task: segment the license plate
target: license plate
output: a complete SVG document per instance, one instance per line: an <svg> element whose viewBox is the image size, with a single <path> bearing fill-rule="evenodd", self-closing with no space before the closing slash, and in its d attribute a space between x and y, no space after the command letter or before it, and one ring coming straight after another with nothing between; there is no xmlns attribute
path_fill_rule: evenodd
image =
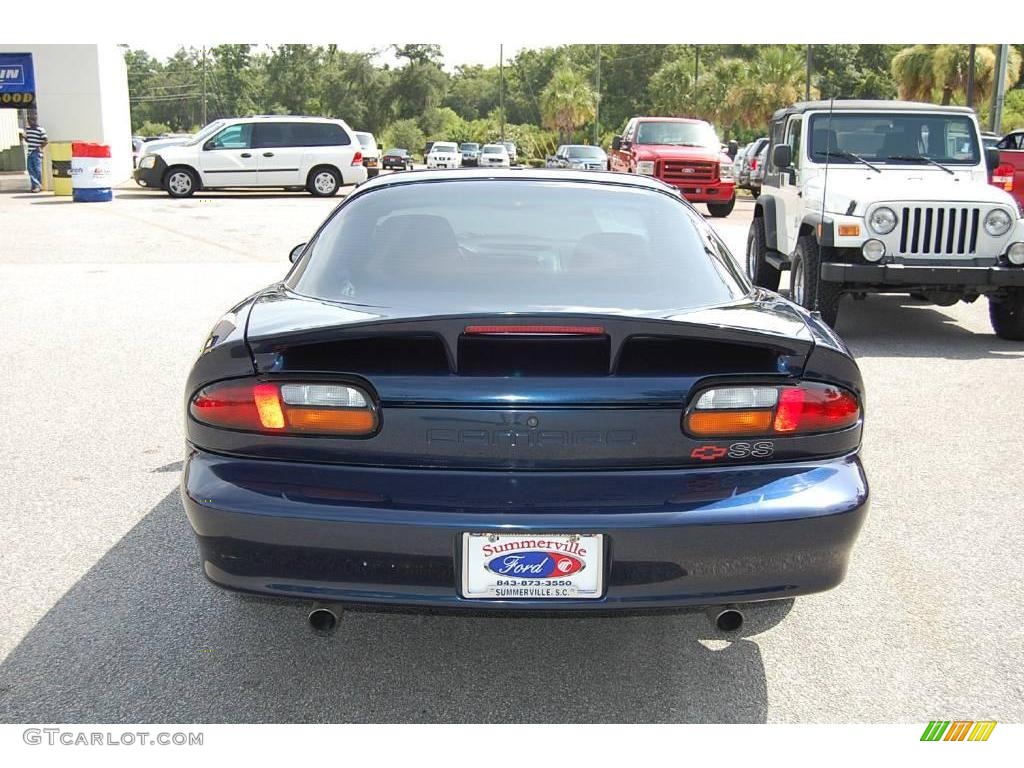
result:
<svg viewBox="0 0 1024 768"><path fill-rule="evenodd" d="M514 599L595 599L601 597L603 585L604 553L603 534L517 534L464 532L462 543L462 595L467 598Z"/></svg>

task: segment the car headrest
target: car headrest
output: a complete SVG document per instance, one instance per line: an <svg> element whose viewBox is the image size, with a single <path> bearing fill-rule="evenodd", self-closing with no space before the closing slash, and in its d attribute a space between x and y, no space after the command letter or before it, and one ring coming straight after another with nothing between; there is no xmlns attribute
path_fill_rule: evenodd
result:
<svg viewBox="0 0 1024 768"><path fill-rule="evenodd" d="M589 234L579 240L566 266L569 270L585 272L615 271L620 273L624 270L641 270L648 259L649 243L645 237L631 233L621 233L610 232Z"/></svg>
<svg viewBox="0 0 1024 768"><path fill-rule="evenodd" d="M371 265L380 271L398 268L414 271L436 272L456 265L460 260L460 250L454 230L446 218L435 215L409 214L391 217L381 224L375 239L375 254Z"/></svg>

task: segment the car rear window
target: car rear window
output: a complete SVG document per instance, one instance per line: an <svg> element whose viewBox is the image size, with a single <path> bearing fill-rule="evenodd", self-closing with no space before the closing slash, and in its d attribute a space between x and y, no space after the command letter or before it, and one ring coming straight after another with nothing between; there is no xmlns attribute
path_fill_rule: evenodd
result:
<svg viewBox="0 0 1024 768"><path fill-rule="evenodd" d="M398 184L358 195L338 210L320 231L311 249L287 281L297 293L322 299L372 306L445 307L445 311L539 311L572 308L605 312L704 307L727 302L745 294L749 287L718 237L686 204L667 193L619 185L561 181L468 179Z"/></svg>

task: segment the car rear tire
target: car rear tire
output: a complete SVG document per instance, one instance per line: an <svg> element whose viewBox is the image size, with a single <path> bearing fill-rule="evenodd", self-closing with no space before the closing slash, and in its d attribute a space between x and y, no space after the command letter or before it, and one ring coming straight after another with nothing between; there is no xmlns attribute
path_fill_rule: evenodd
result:
<svg viewBox="0 0 1024 768"><path fill-rule="evenodd" d="M767 249L763 218L755 218L752 222L748 233L747 246L747 274L755 285L774 291L778 290L781 276L781 272L766 261Z"/></svg>
<svg viewBox="0 0 1024 768"><path fill-rule="evenodd" d="M199 186L198 178L195 172L186 167L172 167L166 173L164 179L164 188L171 197L176 198L184 198L192 196Z"/></svg>
<svg viewBox="0 0 1024 768"><path fill-rule="evenodd" d="M712 217L719 218L727 217L733 210L735 206L735 195L732 199L725 203L708 203L707 205L709 212Z"/></svg>
<svg viewBox="0 0 1024 768"><path fill-rule="evenodd" d="M341 178L339 173L336 169L324 166L314 168L310 172L307 181L307 189L313 196L320 197L330 197L336 194L341 185Z"/></svg>
<svg viewBox="0 0 1024 768"><path fill-rule="evenodd" d="M839 284L820 280L821 257L823 249L812 236L806 235L799 238L791 263L791 281L790 296L791 300L809 310L819 312L825 323L834 328L837 322L839 307L842 291Z"/></svg>
<svg viewBox="0 0 1024 768"><path fill-rule="evenodd" d="M1014 341L1024 341L1024 289L1016 288L1007 290L1006 296L995 296L989 297L990 322L998 338Z"/></svg>

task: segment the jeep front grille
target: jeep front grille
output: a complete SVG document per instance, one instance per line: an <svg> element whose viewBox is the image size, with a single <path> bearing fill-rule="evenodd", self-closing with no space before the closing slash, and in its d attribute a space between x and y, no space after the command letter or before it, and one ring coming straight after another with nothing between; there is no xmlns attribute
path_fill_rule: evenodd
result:
<svg viewBox="0 0 1024 768"><path fill-rule="evenodd" d="M900 255L972 255L976 253L981 215L978 208L946 206L940 207L903 207L899 235Z"/></svg>
<svg viewBox="0 0 1024 768"><path fill-rule="evenodd" d="M656 176L660 179L669 183L699 183L717 182L719 178L718 163L705 161L688 161L662 160L657 162Z"/></svg>

